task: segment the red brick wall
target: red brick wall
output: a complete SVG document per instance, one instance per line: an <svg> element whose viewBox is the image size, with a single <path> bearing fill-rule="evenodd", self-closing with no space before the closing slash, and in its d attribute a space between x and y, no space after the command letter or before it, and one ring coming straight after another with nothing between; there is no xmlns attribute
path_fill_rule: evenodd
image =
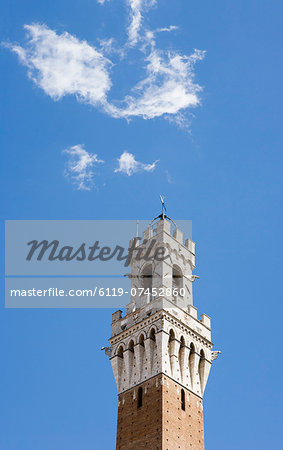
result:
<svg viewBox="0 0 283 450"><path fill-rule="evenodd" d="M148 380L136 387L126 392L119 395L117 434L117 442L116 449L121 450L132 449L139 450L143 449L154 450L204 450L203 420L202 407L202 400L194 394L185 389L185 412L181 407L181 391L182 387L169 378L163 375L159 375ZM137 407L138 386L143 388L143 404L141 408Z"/></svg>

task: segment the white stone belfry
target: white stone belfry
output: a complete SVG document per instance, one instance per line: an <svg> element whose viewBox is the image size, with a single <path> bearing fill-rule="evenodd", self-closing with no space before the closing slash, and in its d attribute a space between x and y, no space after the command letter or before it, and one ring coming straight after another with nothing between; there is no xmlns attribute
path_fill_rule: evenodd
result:
<svg viewBox="0 0 283 450"><path fill-rule="evenodd" d="M123 318L120 309L112 315L112 330L109 342L111 347L107 349L107 353L110 358L119 394L161 373L169 377L195 394L202 398L204 393L211 365L216 352L212 352L210 318L204 313L198 321L197 310L193 305L192 285L195 278L192 272L195 267L195 244L189 238L183 243L183 234L177 227L171 235L171 224L169 220L162 219L157 222L156 231L149 227L144 231L142 240L137 242L130 264L131 271L128 275L131 281L131 299L127 307L126 314Z"/></svg>

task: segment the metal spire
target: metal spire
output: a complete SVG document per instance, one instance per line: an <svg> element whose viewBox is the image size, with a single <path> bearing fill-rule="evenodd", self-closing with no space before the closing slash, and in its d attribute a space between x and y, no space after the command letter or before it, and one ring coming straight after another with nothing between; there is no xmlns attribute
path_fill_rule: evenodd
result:
<svg viewBox="0 0 283 450"><path fill-rule="evenodd" d="M165 197L162 195L160 195L160 199L162 204L162 220L164 220L166 208L165 206L164 199Z"/></svg>
<svg viewBox="0 0 283 450"><path fill-rule="evenodd" d="M150 223L151 226L156 219L164 220L166 219L172 222L177 229L177 226L175 222L168 216L164 213L167 211L164 200L166 196L160 195L160 199L162 206L162 210L161 214L155 217Z"/></svg>

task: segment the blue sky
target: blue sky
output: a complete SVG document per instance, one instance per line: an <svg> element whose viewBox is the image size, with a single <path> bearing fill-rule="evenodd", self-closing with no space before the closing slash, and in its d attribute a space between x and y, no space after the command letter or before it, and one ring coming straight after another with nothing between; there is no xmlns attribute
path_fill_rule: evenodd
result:
<svg viewBox="0 0 283 450"><path fill-rule="evenodd" d="M280 127L282 120L282 64L280 60L282 41L282 2L254 0L222 1L160 0L139 10L124 1L112 0L100 4L94 0L46 2L10 0L1 5L1 154L2 224L5 219L151 219L160 211L159 194L165 194L169 215L176 219L192 219L197 252L197 273L201 278L195 285L194 302L199 311L212 316L213 342L223 352L212 368L205 395L205 437L208 450L279 448L281 441L279 422L282 409L280 390L282 363L280 355L282 303L282 291L280 259L282 247L282 137ZM110 364L100 350L110 335L111 310L4 310L4 287L1 314L1 405L0 448L5 450L114 449L117 399Z"/></svg>

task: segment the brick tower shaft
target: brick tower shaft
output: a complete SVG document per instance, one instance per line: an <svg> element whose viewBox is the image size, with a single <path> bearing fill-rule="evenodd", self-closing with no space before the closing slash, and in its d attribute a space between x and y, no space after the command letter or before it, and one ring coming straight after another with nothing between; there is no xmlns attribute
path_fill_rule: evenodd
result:
<svg viewBox="0 0 283 450"><path fill-rule="evenodd" d="M204 450L203 414L202 399L164 375L161 374L146 381L139 386L143 392L142 405L138 405L138 391L133 388L119 395L118 408L117 435L116 450L137 449L147 449L166 450L185 449ZM185 400L181 397L185 396Z"/></svg>

